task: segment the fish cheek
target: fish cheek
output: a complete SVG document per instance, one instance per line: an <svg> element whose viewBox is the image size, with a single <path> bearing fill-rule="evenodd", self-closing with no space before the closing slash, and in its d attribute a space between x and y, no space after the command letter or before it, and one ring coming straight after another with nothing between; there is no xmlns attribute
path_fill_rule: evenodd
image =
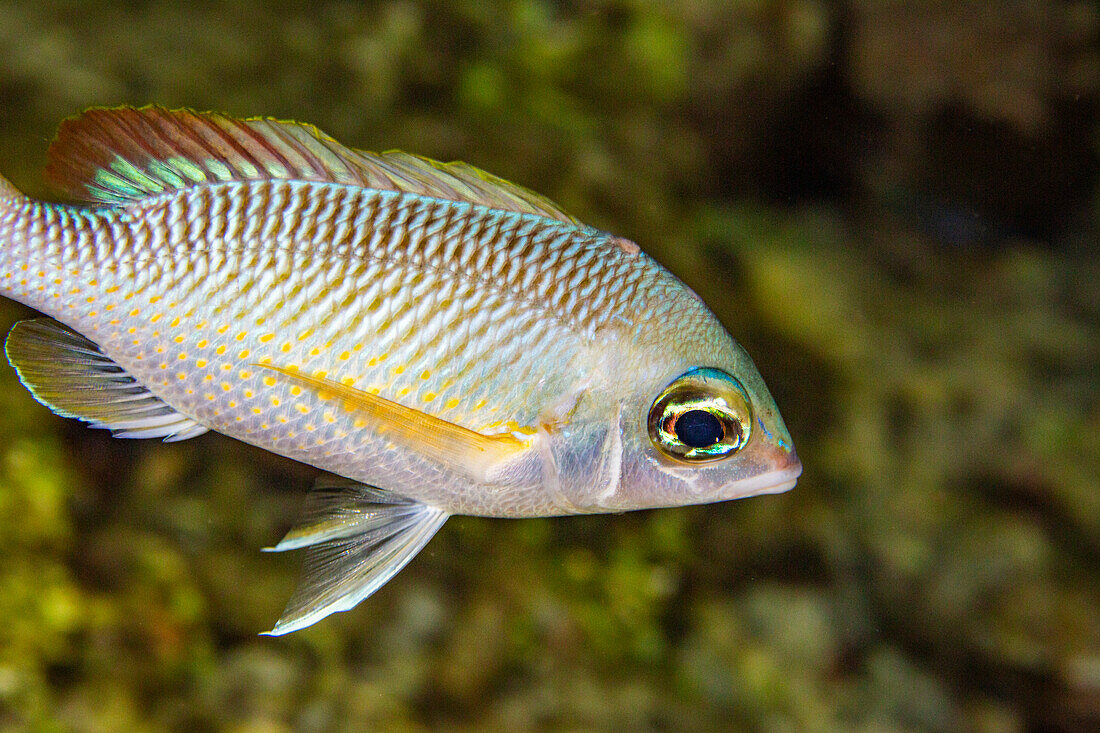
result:
<svg viewBox="0 0 1100 733"><path fill-rule="evenodd" d="M566 425L541 427L538 442L542 459L542 486L563 514L596 513L619 510L614 501L620 486L622 460L622 437L617 413L609 419L573 421Z"/></svg>

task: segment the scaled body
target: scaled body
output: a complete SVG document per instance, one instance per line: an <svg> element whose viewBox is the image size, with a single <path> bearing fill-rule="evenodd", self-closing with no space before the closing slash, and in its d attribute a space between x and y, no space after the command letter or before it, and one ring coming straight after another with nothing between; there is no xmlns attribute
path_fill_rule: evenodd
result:
<svg viewBox="0 0 1100 733"><path fill-rule="evenodd" d="M277 631L292 630L361 600L405 564L451 513L522 517L700 503L789 488L799 471L786 431L752 363L692 292L629 242L578 223L542 198L466 166L447 166L401 154L353 152L306 126L146 108L92 111L63 127L47 170L63 190L88 203L70 206L30 201L0 180L0 292L56 319L92 342L84 345L45 326L16 327L7 350L27 386L56 411L131 434L189 437L210 428L377 489L349 486L318 494L311 521L278 549L313 545L313 552L360 550L338 578L307 580ZM655 396L667 385L696 366L721 370L742 388L751 421L737 454L707 466L663 455L646 420ZM346 527L350 500L388 519L364 540L362 522Z"/></svg>

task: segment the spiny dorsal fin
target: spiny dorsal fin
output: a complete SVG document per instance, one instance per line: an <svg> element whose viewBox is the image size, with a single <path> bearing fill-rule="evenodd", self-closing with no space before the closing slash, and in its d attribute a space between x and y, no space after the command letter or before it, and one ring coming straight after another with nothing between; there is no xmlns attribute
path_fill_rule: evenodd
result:
<svg viewBox="0 0 1100 733"><path fill-rule="evenodd" d="M285 179L342 183L484 205L494 208L540 215L571 224L579 223L545 197L462 162L444 163L398 151L374 153L347 148L311 125L265 118L237 119L219 113L149 107L94 108L63 122L49 151L45 177L62 192L77 199L94 203L118 204L193 185L234 180Z"/></svg>
<svg viewBox="0 0 1100 733"><path fill-rule="evenodd" d="M112 430L117 437L136 438L164 437L166 441L177 441L197 436L207 431L206 427L179 413L155 396L101 351L96 344L51 319L42 318L17 322L9 334L5 346L8 359L17 372L21 381L38 401L59 415L83 420L94 427Z"/></svg>

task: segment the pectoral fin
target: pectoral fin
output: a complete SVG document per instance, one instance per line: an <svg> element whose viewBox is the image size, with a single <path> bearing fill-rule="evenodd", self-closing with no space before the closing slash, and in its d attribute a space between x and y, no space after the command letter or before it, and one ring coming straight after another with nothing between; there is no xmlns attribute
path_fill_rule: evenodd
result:
<svg viewBox="0 0 1100 733"><path fill-rule="evenodd" d="M444 511L376 488L332 477L319 485L308 495L302 521L270 552L307 548L302 579L279 621L267 635L281 635L306 627L335 612L349 610L375 592L398 572L422 549L449 517Z"/></svg>
<svg viewBox="0 0 1100 733"><path fill-rule="evenodd" d="M503 467L531 448L531 441L518 438L511 434L485 435L426 413L329 379L314 377L272 365L257 365L277 372L292 381L315 390L322 399L337 401L348 411L365 421L370 429L394 442L424 455L480 482L491 482Z"/></svg>

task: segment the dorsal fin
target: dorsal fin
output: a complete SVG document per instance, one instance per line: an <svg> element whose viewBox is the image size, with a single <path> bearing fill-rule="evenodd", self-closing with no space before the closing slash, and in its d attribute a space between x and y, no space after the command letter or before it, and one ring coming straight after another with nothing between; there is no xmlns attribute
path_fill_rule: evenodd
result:
<svg viewBox="0 0 1100 733"><path fill-rule="evenodd" d="M444 163L398 151L373 153L347 148L311 125L265 118L237 119L218 113L148 107L93 108L63 122L49 151L45 177L50 184L75 199L95 203L118 204L193 185L234 180L285 179L342 183L478 204L511 211L536 214L571 224L579 223L545 197L462 162Z"/></svg>
<svg viewBox="0 0 1100 733"><path fill-rule="evenodd" d="M52 319L42 318L17 322L9 334L5 346L7 356L23 383L37 400L61 416L79 418L95 427L113 430L116 437L139 438L161 437L168 441L183 440L206 432L207 428L175 410L157 397L102 352L96 344Z"/></svg>

